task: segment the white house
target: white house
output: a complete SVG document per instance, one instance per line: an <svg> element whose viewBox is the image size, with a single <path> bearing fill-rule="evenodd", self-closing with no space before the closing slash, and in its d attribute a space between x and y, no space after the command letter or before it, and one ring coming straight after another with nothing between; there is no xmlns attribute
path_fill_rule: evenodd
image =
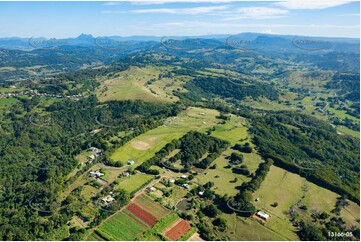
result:
<svg viewBox="0 0 361 242"><path fill-rule="evenodd" d="M136 162L133 160L128 160L127 164L130 165L132 165Z"/></svg>
<svg viewBox="0 0 361 242"><path fill-rule="evenodd" d="M181 178L186 179L188 177L186 175L182 175Z"/></svg>
<svg viewBox="0 0 361 242"><path fill-rule="evenodd" d="M169 183L175 183L175 179L169 179L169 181L168 179Z"/></svg>
<svg viewBox="0 0 361 242"><path fill-rule="evenodd" d="M111 195L106 195L108 196L104 197L101 199L104 205L108 206L109 205L115 200Z"/></svg>
<svg viewBox="0 0 361 242"><path fill-rule="evenodd" d="M101 153L101 150L95 147L90 147L88 150L96 154Z"/></svg>
<svg viewBox="0 0 361 242"><path fill-rule="evenodd" d="M94 172L93 171L89 172L90 175L96 177L104 176L105 174L102 173L98 170Z"/></svg>
<svg viewBox="0 0 361 242"><path fill-rule="evenodd" d="M260 217L261 218L265 219L266 220L271 216L261 211L258 211L256 215Z"/></svg>
<svg viewBox="0 0 361 242"><path fill-rule="evenodd" d="M152 187L151 188L150 186L149 191L152 192L156 191L156 188Z"/></svg>
<svg viewBox="0 0 361 242"><path fill-rule="evenodd" d="M199 195L202 196L204 195L204 191L202 191L198 192Z"/></svg>
<svg viewBox="0 0 361 242"><path fill-rule="evenodd" d="M182 186L187 189L191 188L190 187L190 185L188 184L183 184Z"/></svg>

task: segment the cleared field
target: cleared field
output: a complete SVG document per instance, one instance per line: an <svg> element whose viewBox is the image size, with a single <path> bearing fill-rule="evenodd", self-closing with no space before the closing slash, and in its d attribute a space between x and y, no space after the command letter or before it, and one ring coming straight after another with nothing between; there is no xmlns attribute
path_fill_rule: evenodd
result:
<svg viewBox="0 0 361 242"><path fill-rule="evenodd" d="M146 195L142 194L135 199L134 203L140 207L141 208L150 213L157 219L159 219L165 216L170 213L170 211L164 208L149 197Z"/></svg>
<svg viewBox="0 0 361 242"><path fill-rule="evenodd" d="M173 102L179 100L179 98L173 95L172 91L178 88L182 89L182 85L186 81L187 77L179 76L171 78L161 76L172 69L168 67L147 66L142 68L136 67L132 67L127 70L117 73L116 77L101 77L97 80L102 83L97 89L96 93L100 101L115 100L125 100L129 99L133 100L138 99L154 102Z"/></svg>
<svg viewBox="0 0 361 242"><path fill-rule="evenodd" d="M129 205L125 208L129 211L135 216L137 217L145 223L149 225L149 226L153 226L155 225L157 220L154 216L143 209L136 204L134 203L133 203Z"/></svg>
<svg viewBox="0 0 361 242"><path fill-rule="evenodd" d="M134 240L138 235L139 234L147 229L148 228L134 217L128 215L122 212L120 212L104 222L97 230L103 234L107 235L115 240Z"/></svg>
<svg viewBox="0 0 361 242"><path fill-rule="evenodd" d="M153 179L153 176L145 174L135 174L123 179L116 187L118 189L123 189L131 193L138 190L146 183L152 179Z"/></svg>
<svg viewBox="0 0 361 242"><path fill-rule="evenodd" d="M247 122L244 118L233 115L232 114L230 121L228 121L224 124L220 125L217 125L215 131L212 131L211 135L214 137L229 141L231 145L235 145L237 143L243 143L239 141L242 139L242 140L248 137L248 133L247 132L248 128L246 127L247 123Z"/></svg>
<svg viewBox="0 0 361 242"><path fill-rule="evenodd" d="M218 111L209 109L195 108L191 107L177 116L168 119L165 124L149 131L133 139L118 149L111 155L111 159L115 161L120 161L124 163L130 160L134 160L136 166L149 159L158 151L168 143L174 139L178 139L191 130L203 131L216 124L218 120L216 116L220 115ZM199 113L205 114L203 116Z"/></svg>
<svg viewBox="0 0 361 242"><path fill-rule="evenodd" d="M0 98L0 106L9 106L19 102L17 99L13 98Z"/></svg>
<svg viewBox="0 0 361 242"><path fill-rule="evenodd" d="M236 195L239 191L236 187L240 185L244 182L249 182L250 178L240 174L233 173L231 168L228 167L227 157L231 155L235 151L229 148L220 155L212 164L216 164L217 165L216 169L207 169L206 173L201 174L197 175L196 179L200 184L204 184L210 181L215 183L213 188L217 194L222 195L226 194L231 195ZM262 160L258 154L253 153L247 154L243 153L244 159L243 164L247 165L251 173L255 172ZM235 182L234 181L236 177L239 181Z"/></svg>
<svg viewBox="0 0 361 242"><path fill-rule="evenodd" d="M191 228L190 224L186 221L184 220L182 220L179 222L173 227L168 231L165 233L166 237L174 241L178 240L180 238L191 229Z"/></svg>
<svg viewBox="0 0 361 242"><path fill-rule="evenodd" d="M308 210L306 211L299 210L300 216L305 216L306 214L316 210L321 212L325 212L332 215L331 210L335 209L336 199L341 196L337 194L307 181L299 175L291 173L283 169L273 166L272 166L265 180L262 184L260 189L254 193L254 197L261 199L255 204L258 208L262 208L269 212L273 216L267 224L267 226L274 227L280 231L289 230L293 229L291 224L289 222L289 226L284 222L282 222L282 226L277 225L283 221L288 221L287 210L293 205L300 203L307 206ZM341 216L346 222L346 226L360 226L356 220L360 218L360 207L355 203L350 201L350 205L345 209L342 210ZM275 202L278 202L278 206L274 207L270 206ZM281 233L286 234L286 232Z"/></svg>
<svg viewBox="0 0 361 242"><path fill-rule="evenodd" d="M238 217L234 214L222 214L222 217L226 219L228 228L226 232L220 233L229 236L230 240L237 241L276 241L295 240L299 240L296 235L291 238L288 238L282 235L282 232L275 231L267 227L262 225L257 221L253 219L248 219L250 218L245 219Z"/></svg>
<svg viewBox="0 0 361 242"><path fill-rule="evenodd" d="M354 137L360 139L360 132L349 129L343 126L338 126L336 127L337 131L338 131L344 134L346 134Z"/></svg>
<svg viewBox="0 0 361 242"><path fill-rule="evenodd" d="M87 185L85 186L84 187L84 188L81 194L86 198L89 199L99 191L98 189L92 186Z"/></svg>

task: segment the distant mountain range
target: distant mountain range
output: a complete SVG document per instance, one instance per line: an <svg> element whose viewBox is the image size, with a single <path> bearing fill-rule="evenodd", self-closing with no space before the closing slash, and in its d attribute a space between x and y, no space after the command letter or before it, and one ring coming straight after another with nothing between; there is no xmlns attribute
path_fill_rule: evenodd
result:
<svg viewBox="0 0 361 242"><path fill-rule="evenodd" d="M29 50L36 49L40 47L51 48L55 46L99 46L104 44L107 45L121 45L125 43L133 42L135 44L141 42L153 42L158 43L171 40L176 40L180 43L191 39L202 40L202 44L212 42L213 47L215 43L226 43L236 48L244 48L247 44L246 43L250 44L249 46L255 45L258 43L263 43L268 49L275 50L286 50L290 47L297 47L305 49L316 50L324 48L332 49L336 51L355 52L359 53L359 47L360 39L354 38L326 37L317 37L286 35L278 35L258 33L241 33L234 35L227 35L223 34L215 35L193 36L169 36L165 37L149 36L131 36L127 37L115 36L109 36L95 37L89 34L82 34L75 38L56 39L56 38L47 39L43 37L33 38L22 38L16 37L0 38L0 48L6 49Z"/></svg>

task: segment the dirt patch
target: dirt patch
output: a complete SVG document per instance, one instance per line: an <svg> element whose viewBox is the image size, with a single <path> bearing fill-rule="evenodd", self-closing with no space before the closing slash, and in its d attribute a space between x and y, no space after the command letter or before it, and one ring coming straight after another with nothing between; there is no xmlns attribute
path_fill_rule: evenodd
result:
<svg viewBox="0 0 361 242"><path fill-rule="evenodd" d="M132 147L138 150L148 150L151 146L151 145L143 141L132 141L130 144Z"/></svg>
<svg viewBox="0 0 361 242"><path fill-rule="evenodd" d="M153 226L156 224L157 220L155 217L144 210L137 205L133 203L129 205L125 208L129 211L134 215L147 224L151 226Z"/></svg>
<svg viewBox="0 0 361 242"><path fill-rule="evenodd" d="M188 240L189 241L205 241L200 237L201 236L197 233L193 234Z"/></svg>
<svg viewBox="0 0 361 242"><path fill-rule="evenodd" d="M168 231L165 235L168 238L174 241L175 241L182 237L185 233L189 231L191 227L189 223L187 221L183 220L181 220L181 221Z"/></svg>

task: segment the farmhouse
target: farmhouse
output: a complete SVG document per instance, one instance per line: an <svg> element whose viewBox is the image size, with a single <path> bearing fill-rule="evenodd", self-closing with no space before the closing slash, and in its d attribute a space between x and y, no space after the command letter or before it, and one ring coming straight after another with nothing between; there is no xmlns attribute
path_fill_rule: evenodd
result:
<svg viewBox="0 0 361 242"><path fill-rule="evenodd" d="M101 199L104 205L108 206L109 205L115 200L111 195L106 195L108 196L104 197Z"/></svg>
<svg viewBox="0 0 361 242"><path fill-rule="evenodd" d="M127 164L130 165L132 165L136 162L133 160L128 160Z"/></svg>
<svg viewBox="0 0 361 242"><path fill-rule="evenodd" d="M261 211L258 211L256 215L261 218L266 220L271 216Z"/></svg>
<svg viewBox="0 0 361 242"><path fill-rule="evenodd" d="M187 189L191 188L190 187L190 185L188 184L183 184L182 186Z"/></svg>
<svg viewBox="0 0 361 242"><path fill-rule="evenodd" d="M101 150L95 147L89 147L91 148L87 149L93 153L97 154L101 153Z"/></svg>
<svg viewBox="0 0 361 242"><path fill-rule="evenodd" d="M89 172L90 176L97 178L101 176L104 176L105 174L100 172L98 169L97 171L93 172L94 171Z"/></svg>
<svg viewBox="0 0 361 242"><path fill-rule="evenodd" d="M168 179L169 183L175 183L175 179L169 179L169 181Z"/></svg>
<svg viewBox="0 0 361 242"><path fill-rule="evenodd" d="M204 195L204 191L202 191L198 192L199 195L202 196Z"/></svg>
<svg viewBox="0 0 361 242"><path fill-rule="evenodd" d="M152 187L150 187L147 189L151 192L157 191L156 190L156 188Z"/></svg>
<svg viewBox="0 0 361 242"><path fill-rule="evenodd" d="M188 177L186 175L182 175L181 178L186 179Z"/></svg>

